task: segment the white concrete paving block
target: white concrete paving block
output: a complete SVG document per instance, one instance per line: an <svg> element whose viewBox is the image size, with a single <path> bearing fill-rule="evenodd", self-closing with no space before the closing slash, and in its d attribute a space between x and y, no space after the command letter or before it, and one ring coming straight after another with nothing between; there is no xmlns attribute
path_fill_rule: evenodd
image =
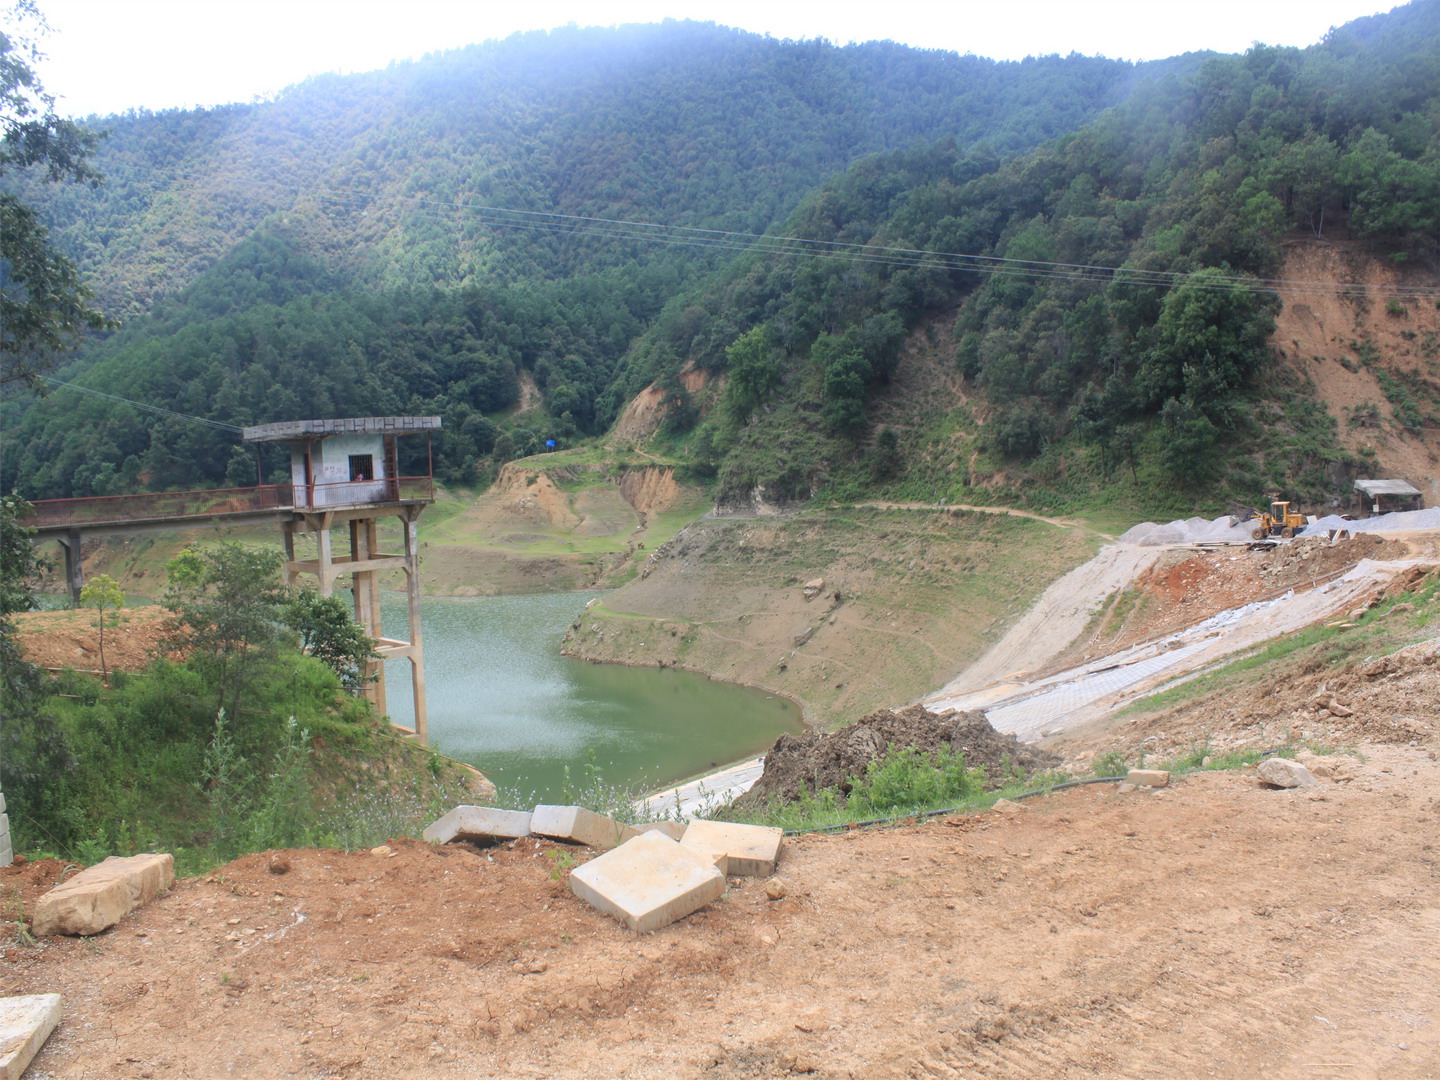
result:
<svg viewBox="0 0 1440 1080"><path fill-rule="evenodd" d="M625 833L627 827L609 818L582 807L541 804L534 807L530 828L533 833L554 839L572 841L602 850L614 848L628 838Z"/></svg>
<svg viewBox="0 0 1440 1080"><path fill-rule="evenodd" d="M569 880L573 893L597 909L611 915L636 932L653 931L680 919L725 894L726 878L703 853L685 847L658 832L649 831L571 871Z"/></svg>
<svg viewBox="0 0 1440 1080"><path fill-rule="evenodd" d="M624 833L622 841L631 839L645 832L652 831L659 832L678 842L683 837L686 827L686 823L669 820L665 820L637 825L623 825Z"/></svg>
<svg viewBox="0 0 1440 1080"><path fill-rule="evenodd" d="M696 819L690 822L681 841L683 845L723 851L727 858L727 873L734 875L769 877L774 873L783 839L783 830L779 828Z"/></svg>
<svg viewBox="0 0 1440 1080"><path fill-rule="evenodd" d="M112 856L57 885L36 902L30 928L36 936L59 934L76 935L94 935L114 925L127 914L149 902L170 887L174 880L174 860L170 854L142 854L129 857Z"/></svg>
<svg viewBox="0 0 1440 1080"><path fill-rule="evenodd" d="M528 812L464 805L459 805L427 827L422 834L424 840L435 843L448 843L454 840L487 841L501 841L515 839L530 835L532 815Z"/></svg>
<svg viewBox="0 0 1440 1080"><path fill-rule="evenodd" d="M0 1080L17 1080L24 1072L61 1018L62 998L60 994L51 993L0 998Z"/></svg>
<svg viewBox="0 0 1440 1080"><path fill-rule="evenodd" d="M1126 781L1139 787L1164 787L1168 785L1171 774L1165 770L1133 769L1127 771Z"/></svg>

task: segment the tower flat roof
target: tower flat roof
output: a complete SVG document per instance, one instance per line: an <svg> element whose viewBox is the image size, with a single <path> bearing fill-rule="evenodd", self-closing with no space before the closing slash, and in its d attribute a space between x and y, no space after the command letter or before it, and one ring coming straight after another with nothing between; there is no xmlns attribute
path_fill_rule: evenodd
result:
<svg viewBox="0 0 1440 1080"><path fill-rule="evenodd" d="M247 427L242 430L243 441L250 442L288 441L321 438L343 434L401 435L435 431L441 429L441 416L400 416L288 421Z"/></svg>

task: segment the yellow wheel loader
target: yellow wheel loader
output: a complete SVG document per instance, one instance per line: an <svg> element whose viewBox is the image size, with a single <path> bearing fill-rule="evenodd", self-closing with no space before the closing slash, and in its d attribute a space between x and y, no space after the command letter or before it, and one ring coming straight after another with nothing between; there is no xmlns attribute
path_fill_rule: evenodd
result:
<svg viewBox="0 0 1440 1080"><path fill-rule="evenodd" d="M1291 505L1290 501L1277 501L1272 503L1269 511L1252 510L1250 519L1257 523L1252 532L1253 538L1257 540L1278 536L1290 538L1302 532L1307 524L1304 516L1290 509Z"/></svg>

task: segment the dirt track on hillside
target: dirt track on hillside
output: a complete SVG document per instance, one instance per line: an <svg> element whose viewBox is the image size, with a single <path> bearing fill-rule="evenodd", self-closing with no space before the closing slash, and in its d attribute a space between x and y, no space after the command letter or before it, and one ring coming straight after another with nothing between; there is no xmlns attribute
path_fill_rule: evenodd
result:
<svg viewBox="0 0 1440 1080"><path fill-rule="evenodd" d="M1025 811L792 841L782 861L790 895L769 903L758 881L736 879L726 900L652 935L637 937L580 903L552 875L551 845L528 841L487 853L398 842L394 857L321 851L288 852L288 873L269 873L269 855L250 856L210 876L181 883L166 897L92 941L48 940L37 948L8 942L0 966L0 993L62 992L66 1018L35 1063L34 1077L168 1080L182 1077L507 1078L1014 1077L1212 1077L1306 1080L1321 1075L1398 1080L1440 1075L1440 850L1440 772L1433 738L1426 745L1369 747L1345 780L1308 792L1264 790L1246 773L1197 774L1153 795L1096 785L1029 802ZM54 863L0 871L7 906L60 874Z"/></svg>

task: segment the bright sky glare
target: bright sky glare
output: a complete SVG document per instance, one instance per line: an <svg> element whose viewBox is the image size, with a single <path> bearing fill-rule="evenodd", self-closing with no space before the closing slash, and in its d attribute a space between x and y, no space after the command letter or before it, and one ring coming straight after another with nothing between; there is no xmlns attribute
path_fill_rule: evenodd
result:
<svg viewBox="0 0 1440 1080"><path fill-rule="evenodd" d="M48 58L39 68L48 90L60 97L60 112L74 116L254 101L318 73L370 71L401 60L529 30L660 21L668 17L710 21L780 38L825 38L836 44L879 39L1000 59L1069 52L1145 61L1200 49L1240 53L1253 43L1304 46L1316 43L1331 26L1393 7L1393 0L1219 0L1185 3L1162 0L826 0L546 0L531 4L485 0L120 0L38 0L53 31L41 41Z"/></svg>

